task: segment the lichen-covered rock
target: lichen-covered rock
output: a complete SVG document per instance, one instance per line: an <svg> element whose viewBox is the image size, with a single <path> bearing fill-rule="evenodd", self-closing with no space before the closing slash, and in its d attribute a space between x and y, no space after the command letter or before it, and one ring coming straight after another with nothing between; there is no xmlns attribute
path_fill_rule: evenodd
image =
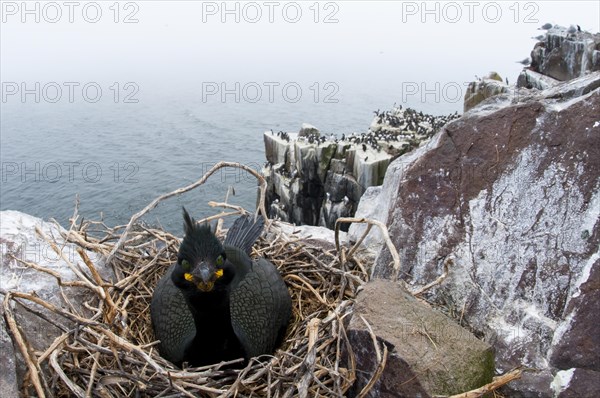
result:
<svg viewBox="0 0 600 398"><path fill-rule="evenodd" d="M444 259L451 254L457 259L444 285L432 291L432 299L444 300L444 304L463 312L465 321L495 347L498 370L503 371L522 365L540 370L510 384L507 390L509 396L552 396L551 382L557 371L571 368L596 370L600 352L592 314L600 307L596 281L600 240L600 88L589 90L600 82L600 73L597 72L528 96L510 97L477 108L451 123L425 146L390 165L381 191L369 208L379 208L371 214L387 225L393 242L399 250L403 276L408 282L422 285L433 281L441 274ZM376 261L375 276L385 277L393 274L387 249L382 248Z"/></svg>
<svg viewBox="0 0 600 398"><path fill-rule="evenodd" d="M347 332L355 358L358 371L356 383L347 396L356 396L372 377L377 366L372 337L362 318L367 321L380 342L388 346L388 354L386 365L380 378L368 394L369 397L430 397L438 395L452 395L478 388L490 382L494 373L494 355L491 347L441 313L418 301L398 284L390 281L375 280L366 284L359 294Z"/></svg>

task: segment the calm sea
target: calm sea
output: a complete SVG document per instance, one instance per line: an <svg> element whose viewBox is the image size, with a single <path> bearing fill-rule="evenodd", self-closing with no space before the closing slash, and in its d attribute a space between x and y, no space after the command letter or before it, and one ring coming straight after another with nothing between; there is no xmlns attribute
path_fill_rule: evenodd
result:
<svg viewBox="0 0 600 398"><path fill-rule="evenodd" d="M393 92L339 91L327 102L305 95L298 103L282 99L270 102L266 96L256 103L233 98L204 100L198 92L164 94L157 90L146 92L141 89L135 96L137 103L114 102L112 96L93 103L80 100L51 103L42 99L38 104L31 95L25 101L12 99L1 105L1 142L0 151L2 168L0 202L1 210L19 210L46 219L54 218L65 227L73 212L77 195L80 203L79 213L87 219L103 220L110 226L126 223L132 215L142 209L156 197L196 181L219 160L240 162L259 170L265 161L262 133L270 129L297 132L304 121L313 124L327 134L367 131L375 109L389 109L397 99ZM253 177L235 170L223 170L198 189L163 202L144 219L147 223L160 226L177 234L181 232L181 206L185 205L197 219L219 211L208 206L206 202L223 200L229 186L234 186L235 194L229 202L254 210L256 199L256 182ZM453 112L462 106L456 104L435 104L424 111L439 114Z"/></svg>

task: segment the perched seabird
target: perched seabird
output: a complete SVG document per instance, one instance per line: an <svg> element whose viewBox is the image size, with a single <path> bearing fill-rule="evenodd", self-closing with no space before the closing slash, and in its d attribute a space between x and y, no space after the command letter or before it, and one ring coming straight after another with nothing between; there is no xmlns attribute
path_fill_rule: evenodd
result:
<svg viewBox="0 0 600 398"><path fill-rule="evenodd" d="M201 366L242 357L248 360L253 357L272 354L282 341L291 315L292 301L284 281L274 265L264 258L250 259L251 248L263 230L263 218L254 221L248 216L243 216L236 220L222 244L208 224L200 225L184 210L184 225L185 235L178 252L177 261L159 281L153 293L151 304L151 320L156 340L160 340L158 347L161 356L179 366L186 362L193 366Z"/></svg>
<svg viewBox="0 0 600 398"><path fill-rule="evenodd" d="M571 26L567 29L567 33L572 34L576 32L577 32L577 28L573 25L569 25Z"/></svg>
<svg viewBox="0 0 600 398"><path fill-rule="evenodd" d="M538 41L542 41L546 39L544 38L547 36L543 35L539 35L535 37L532 37L532 39L534 39Z"/></svg>
<svg viewBox="0 0 600 398"><path fill-rule="evenodd" d="M531 63L531 59L528 57L526 58L521 61L516 61L516 62L526 66L530 64Z"/></svg>
<svg viewBox="0 0 600 398"><path fill-rule="evenodd" d="M537 29L540 30L548 30L552 28L553 26L553 24L549 23L545 23L545 24L541 26L541 27Z"/></svg>
<svg viewBox="0 0 600 398"><path fill-rule="evenodd" d="M580 32L581 32L581 28L580 25L577 25L577 31Z"/></svg>

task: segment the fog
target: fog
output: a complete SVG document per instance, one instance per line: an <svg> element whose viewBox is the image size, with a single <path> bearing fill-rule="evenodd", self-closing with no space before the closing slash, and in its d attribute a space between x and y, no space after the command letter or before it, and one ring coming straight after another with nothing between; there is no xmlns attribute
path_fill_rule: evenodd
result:
<svg viewBox="0 0 600 398"><path fill-rule="evenodd" d="M265 83L278 83L277 90L287 83L298 82L306 93L327 95L324 84L333 82L339 92L348 95L383 95L404 102L427 102L436 100L432 90L452 99L459 110L463 93L449 91L493 70L514 82L522 66L516 62L528 56L535 42L529 38L544 32L536 29L547 22L565 25L578 24L585 30L599 32L600 9L597 1L501 2L402 2L380 1L296 2L211 2L187 1L81 2L6 2L2 4L1 53L1 76L3 82L57 82L103 82L136 83L147 99L167 95L203 95L207 83L225 83L224 89L236 90L235 85L257 84L263 88L261 100L268 98L269 90Z"/></svg>

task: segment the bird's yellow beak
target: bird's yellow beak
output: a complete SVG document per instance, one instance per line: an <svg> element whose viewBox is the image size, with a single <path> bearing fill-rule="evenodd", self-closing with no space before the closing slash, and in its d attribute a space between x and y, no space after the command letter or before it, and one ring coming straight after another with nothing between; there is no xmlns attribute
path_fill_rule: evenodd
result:
<svg viewBox="0 0 600 398"><path fill-rule="evenodd" d="M185 273L184 278L188 281L196 284L196 286L200 291L205 292L211 292L214 287L214 281L205 282L202 280L196 283L197 278L195 278L193 274L189 273ZM224 273L223 269L218 269L214 274L215 280L221 278Z"/></svg>

